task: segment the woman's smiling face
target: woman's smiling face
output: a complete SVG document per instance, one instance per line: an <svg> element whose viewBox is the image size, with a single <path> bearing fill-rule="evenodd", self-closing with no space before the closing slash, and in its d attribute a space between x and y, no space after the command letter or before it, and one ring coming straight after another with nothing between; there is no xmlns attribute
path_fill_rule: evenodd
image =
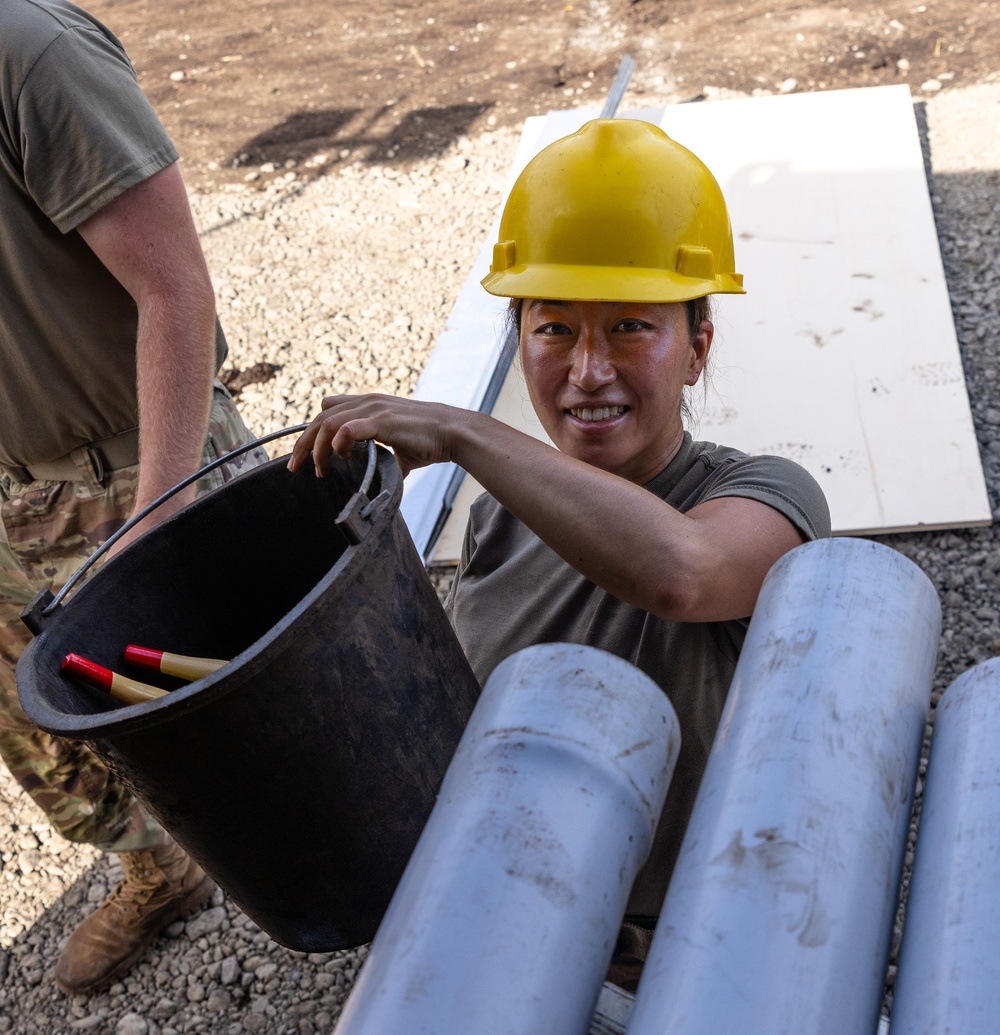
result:
<svg viewBox="0 0 1000 1035"><path fill-rule="evenodd" d="M533 407L550 438L562 452L643 485L662 470L678 450L683 434L681 407L683 386L696 384L705 364L713 336L713 324L704 320L692 338L684 303L656 303L526 300L521 305L520 353L524 374Z"/></svg>

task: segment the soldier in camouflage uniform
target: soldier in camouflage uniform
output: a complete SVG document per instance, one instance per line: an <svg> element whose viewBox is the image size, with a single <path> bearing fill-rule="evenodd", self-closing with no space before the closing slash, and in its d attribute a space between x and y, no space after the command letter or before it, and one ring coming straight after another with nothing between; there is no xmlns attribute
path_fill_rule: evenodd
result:
<svg viewBox="0 0 1000 1035"><path fill-rule="evenodd" d="M138 464L109 472L105 485L89 478L78 482L36 481L22 484L6 473L0 473L0 657L0 754L12 774L66 839L112 851L148 848L157 843L160 830L111 771L82 742L69 742L41 731L22 712L15 689L14 666L32 636L18 615L42 588L57 592L90 554L128 519L134 508L138 478ZM226 388L216 384L208 435L202 458L202 466L250 441L248 432ZM194 486L198 495L220 486L244 469L266 460L266 453L258 448L203 476ZM58 539L52 539L52 527L58 528Z"/></svg>
<svg viewBox="0 0 1000 1035"><path fill-rule="evenodd" d="M105 26L67 0L0 0L0 415L0 753L13 774L64 837L121 853L124 881L70 936L55 967L55 981L66 993L84 993L107 984L133 966L165 926L201 907L215 891L213 882L167 835L85 746L48 736L31 725L17 699L13 668L29 636L17 615L41 588L59 588L86 557L137 512L207 461L250 439L229 394L214 379L227 350L215 313L214 296L172 144L146 100L122 45ZM142 524L160 521L235 470L222 470L168 501ZM233 466L258 463L265 455L259 451ZM141 526L115 546L119 549L142 534Z"/></svg>

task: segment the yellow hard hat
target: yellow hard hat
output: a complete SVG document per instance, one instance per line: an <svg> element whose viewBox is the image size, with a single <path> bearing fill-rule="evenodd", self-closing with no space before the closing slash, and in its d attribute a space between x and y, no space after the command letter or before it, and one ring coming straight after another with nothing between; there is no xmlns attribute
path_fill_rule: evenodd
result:
<svg viewBox="0 0 1000 1035"><path fill-rule="evenodd" d="M489 293L506 297L582 301L682 302L714 293L744 293L741 274L736 273L730 220L722 191L709 169L699 158L647 121L621 119L597 119L540 151L526 166L512 188L502 216L490 272L481 282Z"/></svg>

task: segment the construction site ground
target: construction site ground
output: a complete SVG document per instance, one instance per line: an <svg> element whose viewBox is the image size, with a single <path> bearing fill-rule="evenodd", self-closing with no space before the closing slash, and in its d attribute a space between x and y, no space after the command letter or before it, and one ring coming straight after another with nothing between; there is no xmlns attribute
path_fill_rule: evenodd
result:
<svg viewBox="0 0 1000 1035"><path fill-rule="evenodd" d="M230 347L224 373L251 428L262 434L308 419L331 390L411 393L501 204L524 118L553 109L602 105L623 54L637 63L622 107L903 83L909 86L926 148L931 196L973 418L993 515L1000 518L1000 232L1000 0L888 0L878 6L785 0L702 4L687 0L531 0L388 2L384 0L94 0L91 7L125 43L148 95L177 144ZM62 840L4 770L0 772L0 1033L93 1033L97 1035L259 1035L315 1035L332 1031L367 950L299 954L278 945L218 891L208 910L171 926L129 976L91 997L66 998L50 978L62 941L122 876L115 858ZM924 569L943 602L943 627L933 701L967 668L1000 653L1000 539L995 526L878 537ZM220 535L219 586L224 595L228 566L253 564L256 550L294 550L295 533L286 542L241 544ZM891 1005L895 955L888 972L886 1006ZM450 570L433 570L439 588L447 586Z"/></svg>

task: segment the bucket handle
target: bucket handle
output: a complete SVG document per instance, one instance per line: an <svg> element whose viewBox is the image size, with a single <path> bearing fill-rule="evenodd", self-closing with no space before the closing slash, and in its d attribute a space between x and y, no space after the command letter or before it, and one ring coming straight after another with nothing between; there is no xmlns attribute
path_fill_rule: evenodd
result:
<svg viewBox="0 0 1000 1035"><path fill-rule="evenodd" d="M267 435L238 447L211 462L173 486L132 517L91 554L55 595L48 589L42 590L22 612L20 618L35 636L41 632L45 622L88 571L107 551L129 531L165 502L200 478L230 461L262 445L285 436L305 431L311 425L303 423ZM368 527L365 523L378 502L389 495L385 491L372 502L366 498L376 469L377 452L374 440L367 440L367 465L361 485L336 520L355 545L362 540Z"/></svg>

